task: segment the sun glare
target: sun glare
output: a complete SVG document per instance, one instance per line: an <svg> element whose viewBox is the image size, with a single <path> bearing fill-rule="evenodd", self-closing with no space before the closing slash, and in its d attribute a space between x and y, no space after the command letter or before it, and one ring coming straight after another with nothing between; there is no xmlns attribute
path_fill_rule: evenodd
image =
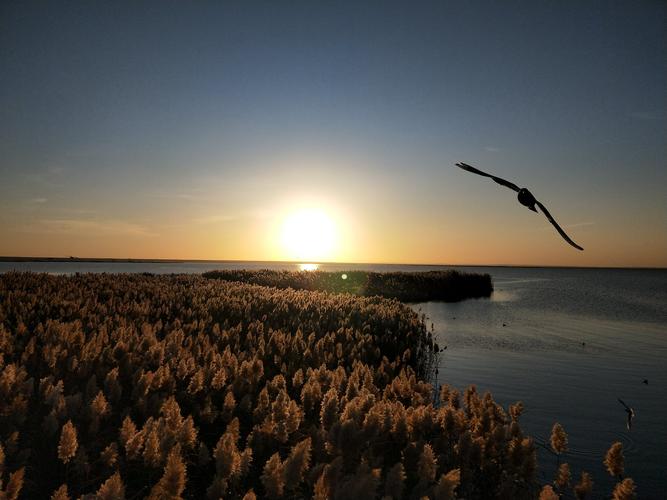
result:
<svg viewBox="0 0 667 500"><path fill-rule="evenodd" d="M316 271L319 267L319 265L315 263L301 263L303 264L299 264L299 269L302 271Z"/></svg>
<svg viewBox="0 0 667 500"><path fill-rule="evenodd" d="M304 209L288 214L283 223L281 240L284 249L290 259L306 261L321 261L331 259L337 243L337 231L334 221L324 212L317 209Z"/></svg>

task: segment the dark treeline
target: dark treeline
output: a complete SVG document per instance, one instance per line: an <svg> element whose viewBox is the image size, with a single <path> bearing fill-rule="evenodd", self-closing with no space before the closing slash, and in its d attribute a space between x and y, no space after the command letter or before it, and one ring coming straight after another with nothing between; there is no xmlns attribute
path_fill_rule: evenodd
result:
<svg viewBox="0 0 667 500"><path fill-rule="evenodd" d="M0 274L0 498L104 499L257 498L435 498L535 498L538 494L534 440L524 435L518 422L523 407L520 403L503 410L489 394L479 395L473 385L463 393L444 385L435 399L429 379L438 351L421 317L399 301L371 297L280 289L187 276L162 276L90 274L67 277L24 273ZM609 471L622 477L622 450L616 449L609 460ZM556 493L569 488L569 470L559 470ZM560 430L552 444L559 454L567 449L567 436ZM592 484L589 475L581 478L577 497L585 498ZM632 491L631 479L619 484ZM541 491L556 495L551 485Z"/></svg>
<svg viewBox="0 0 667 500"><path fill-rule="evenodd" d="M337 293L350 293L363 296L380 296L398 299L405 302L419 302L437 300L452 302L468 298L489 297L493 290L490 274L463 273L455 270L420 272L400 272L382 273L362 271L329 272L321 271L287 271L265 270L256 271L242 270L217 270L204 273L204 277L208 278L299 290L323 291Z"/></svg>

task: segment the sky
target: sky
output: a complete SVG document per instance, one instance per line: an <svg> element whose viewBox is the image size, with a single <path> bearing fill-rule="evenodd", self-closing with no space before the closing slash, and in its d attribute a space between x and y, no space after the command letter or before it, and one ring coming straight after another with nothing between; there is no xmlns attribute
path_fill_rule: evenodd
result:
<svg viewBox="0 0 667 500"><path fill-rule="evenodd" d="M382 263L667 267L667 2L656 0L601 1L277 2L198 2L174 1L136 2L0 1L0 255L253 260L305 260ZM584 252L567 245L544 217L520 206L513 191L453 166L460 160L530 189Z"/></svg>

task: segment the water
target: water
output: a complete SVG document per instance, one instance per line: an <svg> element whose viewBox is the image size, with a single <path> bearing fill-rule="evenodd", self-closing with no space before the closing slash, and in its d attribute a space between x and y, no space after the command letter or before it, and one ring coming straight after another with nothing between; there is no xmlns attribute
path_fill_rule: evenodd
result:
<svg viewBox="0 0 667 500"><path fill-rule="evenodd" d="M158 274L203 273L211 270L222 269L230 270L239 269L257 270L261 269L284 270L310 270L317 269L329 271L369 270L379 272L402 271L423 271L447 269L442 266L437 266L378 264L321 264L281 262L234 261L150 262L122 262L60 261L28 262L10 261L0 261L0 273L12 271L23 271L42 272L55 274L96 273L134 273L147 272Z"/></svg>
<svg viewBox="0 0 667 500"><path fill-rule="evenodd" d="M448 383L462 390L470 384L476 384L480 392L490 391L503 406L522 400L526 409L521 419L522 427L540 443L548 444L551 428L555 422L561 422L569 436L569 450L562 459L570 464L577 480L581 469L593 473L595 498L609 497L614 483L601 462L612 441L622 441L624 449L626 474L635 480L640 498L667 498L667 426L667 270L554 269L550 268L457 268L458 270L491 273L495 289L491 298L451 303L430 302L411 306L426 315L440 345L448 348L441 354L438 383ZM213 269L300 269L300 264L243 262L120 263L97 262L0 262L0 273L14 269L53 273L102 272L200 273ZM428 266L325 264L318 267L323 270L424 271L445 268L440 266ZM543 448L539 448L540 478L543 484L551 482L556 466L556 458ZM620 398L635 409L636 416L631 432L626 427L626 413L616 398Z"/></svg>
<svg viewBox="0 0 667 500"><path fill-rule="evenodd" d="M593 474L596 498L609 497L614 483L601 462L612 441L623 442L626 474L635 480L640 498L666 498L667 484L665 469L667 462L667 367L667 271L624 270L484 268L493 276L495 291L490 299L470 300L454 304L428 303L412 306L428 316L433 325L439 344L448 346L440 358L439 381L462 389L474 382L480 392L489 391L504 406L521 399L527 409L521 419L522 427L540 443L548 445L551 427L559 421L568 433L570 450L563 459L569 462L577 479L582 469ZM539 476L543 484L551 481L556 467L556 458L543 448L538 454L541 467ZM630 432L626 427L626 414L617 397L623 400L637 412Z"/></svg>

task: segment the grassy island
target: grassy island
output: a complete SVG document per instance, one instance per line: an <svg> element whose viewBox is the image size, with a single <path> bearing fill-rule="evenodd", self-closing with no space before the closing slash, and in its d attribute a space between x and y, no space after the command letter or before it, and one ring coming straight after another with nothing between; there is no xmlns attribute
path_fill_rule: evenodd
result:
<svg viewBox="0 0 667 500"><path fill-rule="evenodd" d="M204 273L203 276L207 278L239 282L282 288L340 293L350 293L362 296L379 296L398 299L405 302L421 302L435 300L453 302L470 298L489 297L493 290L490 274L463 273L455 270L422 272L400 272L382 273L362 271L329 272L323 271L285 271L263 270L258 271L236 270L217 270Z"/></svg>

